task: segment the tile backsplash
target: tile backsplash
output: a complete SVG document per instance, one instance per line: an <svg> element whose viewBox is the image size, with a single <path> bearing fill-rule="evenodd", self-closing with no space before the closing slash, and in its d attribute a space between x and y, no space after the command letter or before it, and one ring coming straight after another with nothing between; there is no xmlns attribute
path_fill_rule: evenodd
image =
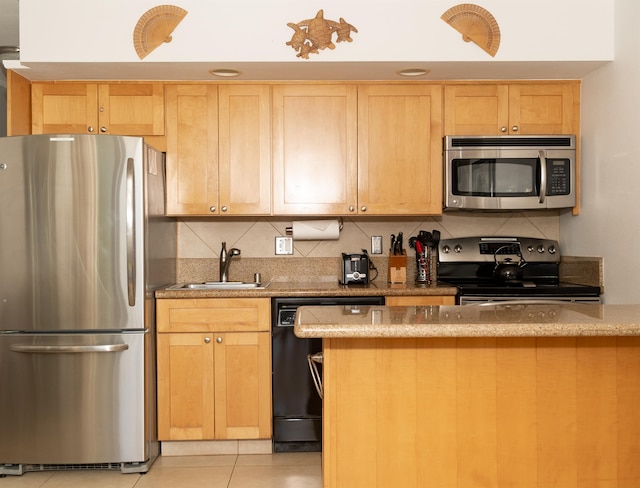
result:
<svg viewBox="0 0 640 488"><path fill-rule="evenodd" d="M339 258L342 252L357 253L364 249L371 251L371 236L378 235L383 238L383 255L372 255L373 262L388 258L389 236L402 231L405 237L405 248L408 247L408 238L422 230L430 232L435 229L440 230L442 238L486 235L491 236L521 236L547 238L559 240L559 211L492 213L464 212L460 211L433 217L375 218L352 217L344 219L342 229L338 240L312 241L294 241L294 255L275 255L275 237L286 235L286 228L292 225L292 220L306 220L298 217L285 218L281 217L247 218L181 218L178 224L178 276L181 280L216 279L213 273L216 268L222 241L226 241L227 249L235 247L240 249L245 263L277 259L280 265L295 267L304 258ZM240 276L234 279L246 279L250 276ZM233 268L239 269L241 259ZM201 275L204 269L208 270L205 277ZM327 274L333 274L333 266ZM308 220L318 220L317 216ZM406 252L411 255L411 249Z"/></svg>

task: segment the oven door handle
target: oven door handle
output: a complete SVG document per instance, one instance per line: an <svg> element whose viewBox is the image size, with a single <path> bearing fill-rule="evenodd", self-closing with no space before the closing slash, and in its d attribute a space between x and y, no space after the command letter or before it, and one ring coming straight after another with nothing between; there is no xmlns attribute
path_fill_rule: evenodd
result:
<svg viewBox="0 0 640 488"><path fill-rule="evenodd" d="M545 152L543 150L539 150L539 154L540 172L541 176L539 194L539 203L544 203L546 197L547 183L547 169Z"/></svg>

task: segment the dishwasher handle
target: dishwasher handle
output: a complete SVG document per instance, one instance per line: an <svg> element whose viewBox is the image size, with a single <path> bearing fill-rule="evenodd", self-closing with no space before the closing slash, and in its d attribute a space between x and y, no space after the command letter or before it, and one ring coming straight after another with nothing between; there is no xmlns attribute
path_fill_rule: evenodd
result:
<svg viewBox="0 0 640 488"><path fill-rule="evenodd" d="M127 350L130 346L127 344L114 344L100 345L80 346L68 345L52 346L28 345L14 344L9 346L10 351L22 353L45 353L50 354L73 353L104 352L121 352Z"/></svg>

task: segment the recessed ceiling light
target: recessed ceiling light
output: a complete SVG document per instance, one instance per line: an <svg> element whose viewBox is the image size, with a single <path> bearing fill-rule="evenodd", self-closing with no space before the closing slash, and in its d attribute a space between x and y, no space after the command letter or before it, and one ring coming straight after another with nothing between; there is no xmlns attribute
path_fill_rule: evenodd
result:
<svg viewBox="0 0 640 488"><path fill-rule="evenodd" d="M409 69L404 69L397 72L399 75L407 77L415 77L425 75L429 73L429 70L421 68L407 68Z"/></svg>
<svg viewBox="0 0 640 488"><path fill-rule="evenodd" d="M208 71L210 72L209 73L215 76L222 77L235 77L240 75L241 73L240 71L233 69L212 69Z"/></svg>

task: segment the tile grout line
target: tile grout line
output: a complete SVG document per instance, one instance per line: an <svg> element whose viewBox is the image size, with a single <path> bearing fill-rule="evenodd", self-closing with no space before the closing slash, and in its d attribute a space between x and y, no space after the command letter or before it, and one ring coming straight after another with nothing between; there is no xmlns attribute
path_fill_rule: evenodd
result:
<svg viewBox="0 0 640 488"><path fill-rule="evenodd" d="M227 485L227 488L230 488L232 479L235 472L236 467L238 462L239 456L239 454L236 454L235 460L232 469Z"/></svg>

